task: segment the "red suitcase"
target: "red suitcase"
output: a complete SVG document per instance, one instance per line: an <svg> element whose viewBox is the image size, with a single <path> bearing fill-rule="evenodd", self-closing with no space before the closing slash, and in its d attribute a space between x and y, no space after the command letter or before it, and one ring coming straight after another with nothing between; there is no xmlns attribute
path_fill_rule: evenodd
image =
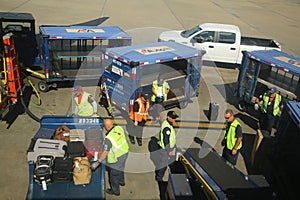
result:
<svg viewBox="0 0 300 200"><path fill-rule="evenodd" d="M86 156L87 157L91 160L92 160L96 161L101 153L102 151L102 142L99 140L88 140L84 142L85 146Z"/></svg>

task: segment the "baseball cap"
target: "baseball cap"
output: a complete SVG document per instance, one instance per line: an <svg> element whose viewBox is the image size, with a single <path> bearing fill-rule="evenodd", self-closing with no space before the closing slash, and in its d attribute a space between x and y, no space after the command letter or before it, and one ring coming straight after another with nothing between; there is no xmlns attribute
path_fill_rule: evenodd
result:
<svg viewBox="0 0 300 200"><path fill-rule="evenodd" d="M277 92L277 91L276 87L272 87L270 90L270 93L273 93Z"/></svg>
<svg viewBox="0 0 300 200"><path fill-rule="evenodd" d="M82 88L82 87L78 85L74 87L72 91L72 94L76 94L83 89Z"/></svg>
<svg viewBox="0 0 300 200"><path fill-rule="evenodd" d="M175 119L179 117L175 112L176 111L169 111L167 114L167 116L172 117L170 118Z"/></svg>

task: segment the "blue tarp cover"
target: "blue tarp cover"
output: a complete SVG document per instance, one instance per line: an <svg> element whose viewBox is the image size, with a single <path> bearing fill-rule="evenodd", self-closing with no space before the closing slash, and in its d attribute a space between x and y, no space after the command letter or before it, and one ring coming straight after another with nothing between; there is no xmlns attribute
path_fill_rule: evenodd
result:
<svg viewBox="0 0 300 200"><path fill-rule="evenodd" d="M49 39L131 39L131 36L129 35L120 28L117 26L40 26L40 33L44 36L49 36Z"/></svg>
<svg viewBox="0 0 300 200"><path fill-rule="evenodd" d="M257 51L254 51L248 52L248 55L254 56L256 60L260 60L259 61L269 65L271 64L275 65L276 68L281 68L281 69L298 76L300 76L300 58L277 50L261 50Z"/></svg>
<svg viewBox="0 0 300 200"><path fill-rule="evenodd" d="M167 42L159 42L147 44L143 44L131 46L111 48L106 49L106 54L117 59L122 61L126 63L133 62L139 62L145 65L149 64L153 64L163 62L179 59L183 59L197 56L201 55L201 51L191 47L174 42L169 41Z"/></svg>

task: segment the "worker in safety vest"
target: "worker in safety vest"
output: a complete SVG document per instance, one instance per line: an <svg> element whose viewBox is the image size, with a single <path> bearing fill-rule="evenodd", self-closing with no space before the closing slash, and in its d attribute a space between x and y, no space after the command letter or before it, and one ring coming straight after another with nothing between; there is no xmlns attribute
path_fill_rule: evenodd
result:
<svg viewBox="0 0 300 200"><path fill-rule="evenodd" d="M123 128L119 126L114 126L112 119L104 119L103 123L104 127L107 132L104 140L103 151L98 160L99 163L102 163L106 158L107 162L106 164L108 167L108 174L109 178L110 188L105 191L109 194L119 196L120 194L120 186L125 186L124 171L125 165L128 155L129 148Z"/></svg>
<svg viewBox="0 0 300 200"><path fill-rule="evenodd" d="M169 111L167 114L167 119L162 122L158 143L160 147L159 153L160 151L160 161L158 166L156 166L155 175L156 173L155 179L158 181L163 181L163 177L168 165L173 161L175 160L176 140L176 135L175 131L173 127L173 124L179 116L173 111Z"/></svg>
<svg viewBox="0 0 300 200"><path fill-rule="evenodd" d="M134 144L135 144L135 138L134 138L136 135L136 139L139 146L142 146L142 142L143 128L149 116L148 111L150 104L149 100L147 98L147 94L138 93L138 98L137 98L134 103L133 108L130 113L130 119L132 120L133 124L131 129L129 132L129 138L131 143Z"/></svg>
<svg viewBox="0 0 300 200"><path fill-rule="evenodd" d="M97 104L93 96L90 94L86 92L84 92L81 86L75 86L72 91L72 93L74 96L75 108L75 112L73 113L77 116L90 116L97 117Z"/></svg>
<svg viewBox="0 0 300 200"><path fill-rule="evenodd" d="M275 124L276 120L278 120L280 114L283 107L283 104L281 95L277 93L277 89L274 87L268 91L263 94L265 95L260 95L259 98L256 98L255 105L255 110L259 110L259 102L260 104L261 116L259 121L260 129L268 131L268 134L271 135L272 129Z"/></svg>
<svg viewBox="0 0 300 200"><path fill-rule="evenodd" d="M239 152L242 146L242 129L240 124L237 119L234 118L233 112L231 109L227 109L224 116L226 121L226 128L224 132L224 137L222 141L222 146L224 146L223 150L222 155L226 160L234 166L236 165L238 157Z"/></svg>
<svg viewBox="0 0 300 200"><path fill-rule="evenodd" d="M158 77L158 79L153 81L152 86L152 92L151 101L153 106L153 110L157 111L154 113L155 120L159 120L161 122L163 121L163 117L162 113L163 109L163 102L167 100L167 96L170 90L169 84L164 80L162 75L160 74Z"/></svg>

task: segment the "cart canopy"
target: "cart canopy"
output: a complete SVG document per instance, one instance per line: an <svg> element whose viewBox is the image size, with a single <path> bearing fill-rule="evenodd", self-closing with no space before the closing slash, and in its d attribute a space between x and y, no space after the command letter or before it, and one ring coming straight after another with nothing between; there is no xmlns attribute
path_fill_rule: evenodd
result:
<svg viewBox="0 0 300 200"><path fill-rule="evenodd" d="M300 102L296 102L290 101L287 103L287 107L289 111L290 112L288 112L290 116L293 120L296 125L300 128Z"/></svg>
<svg viewBox="0 0 300 200"><path fill-rule="evenodd" d="M40 32L43 36L44 37L49 37L49 39L97 39L101 40L110 39L131 39L131 36L124 32L120 27L116 26L40 26Z"/></svg>
<svg viewBox="0 0 300 200"><path fill-rule="evenodd" d="M277 50L260 50L258 51L254 51L248 52L248 57L252 57L251 58L263 63L267 64L280 69L281 70L288 72L295 75L300 76L300 58Z"/></svg>
<svg viewBox="0 0 300 200"><path fill-rule="evenodd" d="M174 42L169 41L167 42L160 42L130 46L113 48L107 48L106 55L112 57L125 63L129 64L133 67L138 66L147 65L166 62L174 60L184 59L194 57L201 56L205 51L200 51L194 48Z"/></svg>

